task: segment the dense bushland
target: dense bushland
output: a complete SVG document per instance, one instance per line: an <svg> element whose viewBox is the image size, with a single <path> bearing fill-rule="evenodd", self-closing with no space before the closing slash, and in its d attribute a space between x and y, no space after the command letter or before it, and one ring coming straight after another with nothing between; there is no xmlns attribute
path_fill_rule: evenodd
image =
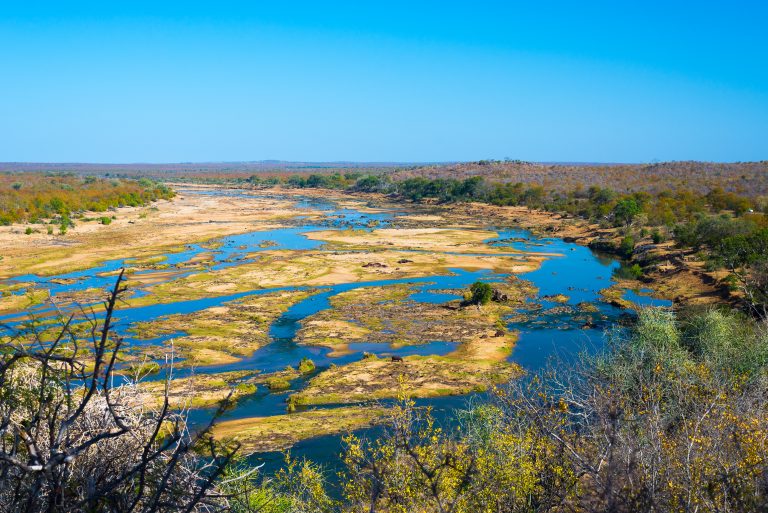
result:
<svg viewBox="0 0 768 513"><path fill-rule="evenodd" d="M74 215L83 211L104 212L113 207L132 206L140 206L159 199L168 199L174 196L173 191L167 186L145 178L137 180L111 179L77 176L73 174L3 173L0 177L0 225L7 225L21 222L38 223L48 219L69 219Z"/></svg>
<svg viewBox="0 0 768 513"><path fill-rule="evenodd" d="M490 182L479 176L463 179L418 177L396 180L386 174L334 173L328 174L294 175L285 177L252 175L246 182L258 186L284 185L301 188L327 188L395 195L413 201L435 200L441 202L478 201L501 206L524 206L568 213L620 225L630 224L638 215L647 215L647 223L652 226L673 226L676 222L693 220L697 215L727 211L736 216L757 212L764 213L768 210L768 201L727 191L719 186L701 192L679 188L668 188L655 193L640 191L620 193L612 189L598 186L585 187L579 183L569 190L519 182Z"/></svg>
<svg viewBox="0 0 768 513"><path fill-rule="evenodd" d="M502 183L520 183L543 186L548 190L568 191L581 187L585 189L594 186L610 189L624 193L641 191L653 194L668 190L672 191L687 190L702 194L716 187L744 196L755 198L768 194L768 161L723 163L692 161L662 162L643 164L545 164L506 159L418 166L402 168L390 174L393 179L399 181L409 178L451 178L460 180L473 177L481 177L487 180Z"/></svg>
<svg viewBox="0 0 768 513"><path fill-rule="evenodd" d="M0 332L0 507L5 511L221 511L283 513L296 512L479 512L591 511L738 512L764 511L768 504L768 333L766 325L734 312L713 310L676 314L665 309L643 309L633 327L614 329L603 352L571 362L553 362L552 370L511 382L458 412L456 424L439 425L429 408L417 408L407 395L407 383L382 432L374 438L347 435L337 480L315 464L286 457L285 467L274 476L260 476L256 467L236 455L237 447L214 443L206 426L190 432L183 412L170 411L167 399L159 409L143 407L131 380L122 384L114 375L123 343L111 330L111 319L123 289L119 279L107 302L105 316L61 319L61 327L33 322Z"/></svg>

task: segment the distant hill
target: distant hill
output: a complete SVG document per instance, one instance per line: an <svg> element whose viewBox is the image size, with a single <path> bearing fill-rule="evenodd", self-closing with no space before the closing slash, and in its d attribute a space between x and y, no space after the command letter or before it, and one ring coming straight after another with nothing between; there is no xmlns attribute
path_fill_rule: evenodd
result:
<svg viewBox="0 0 768 513"><path fill-rule="evenodd" d="M243 162L192 162L170 163L126 163L122 164L104 163L40 163L18 162L0 162L0 172L39 171L51 172L104 173L122 173L126 172L141 173L183 173L190 172L201 173L205 172L216 173L275 171L319 169L318 170L392 168L406 166L410 164L383 162L298 162L274 160L263 160Z"/></svg>
<svg viewBox="0 0 768 513"><path fill-rule="evenodd" d="M416 166L394 171L392 175L396 180L416 177L461 179L478 176L494 182L533 183L543 185L550 190L571 190L579 185L585 188L595 185L628 192L642 190L653 192L665 190L695 190L703 193L717 186L747 196L768 195L768 161L754 162L720 163L692 161L681 161L644 164L581 164L539 163L519 161L486 161Z"/></svg>
<svg viewBox="0 0 768 513"><path fill-rule="evenodd" d="M476 176L495 182L516 182L540 184L551 190L571 190L578 186L586 188L595 185L621 191L691 190L705 192L718 186L730 191L752 197L768 195L768 161L723 163L688 161L664 162L645 164L601 163L540 163L515 160L484 160L469 162L425 163L369 162L300 162L272 160L245 162L192 162L157 164L153 163L114 164L82 163L0 163L0 172L70 172L81 174L129 176L150 176L167 179L208 177L227 178L241 178L260 173L280 175L341 172L387 173L394 179L404 179L416 177L461 179Z"/></svg>

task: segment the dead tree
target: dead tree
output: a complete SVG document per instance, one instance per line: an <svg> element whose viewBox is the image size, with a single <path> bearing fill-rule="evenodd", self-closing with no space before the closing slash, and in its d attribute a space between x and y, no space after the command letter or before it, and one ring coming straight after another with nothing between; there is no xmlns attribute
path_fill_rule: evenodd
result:
<svg viewBox="0 0 768 513"><path fill-rule="evenodd" d="M135 385L111 383L123 341L111 330L116 306L125 290L122 270L104 305L104 314L83 310L77 315L62 316L57 327L34 321L23 326L3 326L0 332L0 511L39 512L105 511L116 512L204 512L228 509L228 500L215 485L232 459L238 447L218 445L210 435L212 423L193 432L187 426L185 415L169 408L167 380L162 407L149 409L137 403Z"/></svg>

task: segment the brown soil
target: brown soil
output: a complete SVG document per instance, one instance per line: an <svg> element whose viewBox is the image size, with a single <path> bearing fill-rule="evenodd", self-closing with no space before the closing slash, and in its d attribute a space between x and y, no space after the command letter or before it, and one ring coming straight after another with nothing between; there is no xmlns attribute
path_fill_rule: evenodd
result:
<svg viewBox="0 0 768 513"><path fill-rule="evenodd" d="M116 213L117 219L108 225L74 220L77 226L65 235L25 234L21 225L0 228L0 245L3 249L3 257L0 261L0 279L26 273L49 274L87 268L106 260L118 258L141 258L181 249L187 244L227 235L280 226L282 221L301 215L318 215L316 211L295 209L291 200L266 198L218 197L181 193L171 201L161 200L148 207L128 207L119 209Z"/></svg>
<svg viewBox="0 0 768 513"><path fill-rule="evenodd" d="M536 292L527 282L512 277L508 284L496 284L496 291L505 298L503 302L495 302L482 306L462 306L458 300L443 304L423 303L407 300L412 291L408 285L401 285L354 289L331 298L332 308L318 313L306 319L296 338L300 343L325 346L334 349L333 356L344 354L347 344L354 342L367 342L384 343L396 346L419 344L434 340L467 343L486 338L498 337L502 316L510 314L514 308L522 305L525 299Z"/></svg>
<svg viewBox="0 0 768 513"><path fill-rule="evenodd" d="M372 356L344 366L332 367L313 378L305 389L291 396L290 406L351 403L398 397L404 392L412 397L431 397L449 395L460 395L475 391L482 391L495 384L505 382L523 373L517 364L502 362L478 361L454 357L424 356L410 356L398 361Z"/></svg>

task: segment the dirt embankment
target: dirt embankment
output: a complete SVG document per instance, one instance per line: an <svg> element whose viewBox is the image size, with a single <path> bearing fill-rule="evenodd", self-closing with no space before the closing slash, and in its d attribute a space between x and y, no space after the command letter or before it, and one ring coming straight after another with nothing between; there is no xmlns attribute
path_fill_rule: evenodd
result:
<svg viewBox="0 0 768 513"><path fill-rule="evenodd" d="M643 268L643 275L640 280L644 286L652 289L660 296L673 301L677 305L704 305L735 300L722 280L725 273L707 271L702 261L697 258L692 250L680 249L671 241L655 244L648 236L635 241L634 255L629 263L637 263ZM556 237L590 247L597 251L613 253L619 256L623 234L619 228L606 228L582 219L555 213L533 210L523 207L498 207L490 205L472 203L446 206L445 211L458 218L495 220L499 222L505 220L539 235Z"/></svg>

